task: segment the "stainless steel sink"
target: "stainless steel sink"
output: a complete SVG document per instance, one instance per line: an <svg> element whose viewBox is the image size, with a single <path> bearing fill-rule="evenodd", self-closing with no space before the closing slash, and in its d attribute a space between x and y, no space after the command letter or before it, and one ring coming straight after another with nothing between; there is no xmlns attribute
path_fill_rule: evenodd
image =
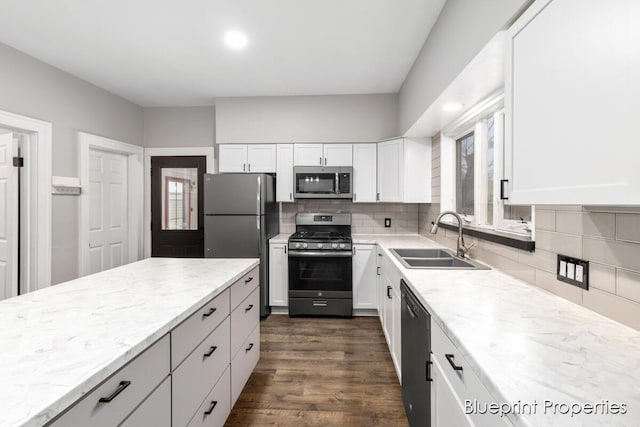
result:
<svg viewBox="0 0 640 427"><path fill-rule="evenodd" d="M460 258L454 255L452 251L440 249L403 249L395 248L390 250L400 261L406 268L413 269L443 269L476 270L488 270L490 268L467 258Z"/></svg>
<svg viewBox="0 0 640 427"><path fill-rule="evenodd" d="M446 250L440 249L390 249L397 257L404 258L450 258L454 255L452 253Z"/></svg>

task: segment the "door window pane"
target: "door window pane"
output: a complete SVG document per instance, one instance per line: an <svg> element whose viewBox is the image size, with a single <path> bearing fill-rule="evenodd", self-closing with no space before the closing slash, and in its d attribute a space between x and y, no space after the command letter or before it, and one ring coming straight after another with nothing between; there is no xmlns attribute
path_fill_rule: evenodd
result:
<svg viewBox="0 0 640 427"><path fill-rule="evenodd" d="M474 134L470 133L456 141L456 211L461 214L468 215L474 215Z"/></svg>
<svg viewBox="0 0 640 427"><path fill-rule="evenodd" d="M198 210L197 168L161 168L162 194L162 230L198 230L198 218L197 214Z"/></svg>

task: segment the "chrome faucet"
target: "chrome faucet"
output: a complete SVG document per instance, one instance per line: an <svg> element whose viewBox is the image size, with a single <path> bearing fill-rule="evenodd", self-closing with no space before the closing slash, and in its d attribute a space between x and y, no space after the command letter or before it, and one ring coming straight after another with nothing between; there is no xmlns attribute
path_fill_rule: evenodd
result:
<svg viewBox="0 0 640 427"><path fill-rule="evenodd" d="M463 224L461 217L455 212L451 211L444 211L439 214L434 223L430 231L432 234L436 234L438 229L438 225L442 217L446 215L452 215L457 218L458 224L458 230L457 249L456 253L459 258L465 258L466 253L468 252L470 248L467 248L464 243L462 226Z"/></svg>

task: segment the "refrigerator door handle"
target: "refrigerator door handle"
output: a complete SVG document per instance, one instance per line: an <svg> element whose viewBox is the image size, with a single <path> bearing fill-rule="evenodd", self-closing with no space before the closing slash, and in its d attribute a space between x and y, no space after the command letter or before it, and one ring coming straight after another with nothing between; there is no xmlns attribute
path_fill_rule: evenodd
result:
<svg viewBox="0 0 640 427"><path fill-rule="evenodd" d="M256 214L259 215L261 214L260 206L261 202L261 189L262 185L261 180L261 176L257 176L257 188L256 207L257 209ZM259 224L258 227L259 229Z"/></svg>

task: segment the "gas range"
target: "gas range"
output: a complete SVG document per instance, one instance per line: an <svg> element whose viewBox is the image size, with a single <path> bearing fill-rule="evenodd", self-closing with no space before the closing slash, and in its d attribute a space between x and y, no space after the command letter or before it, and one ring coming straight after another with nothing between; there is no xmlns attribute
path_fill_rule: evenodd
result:
<svg viewBox="0 0 640 427"><path fill-rule="evenodd" d="M296 232L289 238L288 245L289 277L289 315L294 316L331 316L350 317L352 313L352 260L351 215L347 213L299 213L296 217Z"/></svg>

